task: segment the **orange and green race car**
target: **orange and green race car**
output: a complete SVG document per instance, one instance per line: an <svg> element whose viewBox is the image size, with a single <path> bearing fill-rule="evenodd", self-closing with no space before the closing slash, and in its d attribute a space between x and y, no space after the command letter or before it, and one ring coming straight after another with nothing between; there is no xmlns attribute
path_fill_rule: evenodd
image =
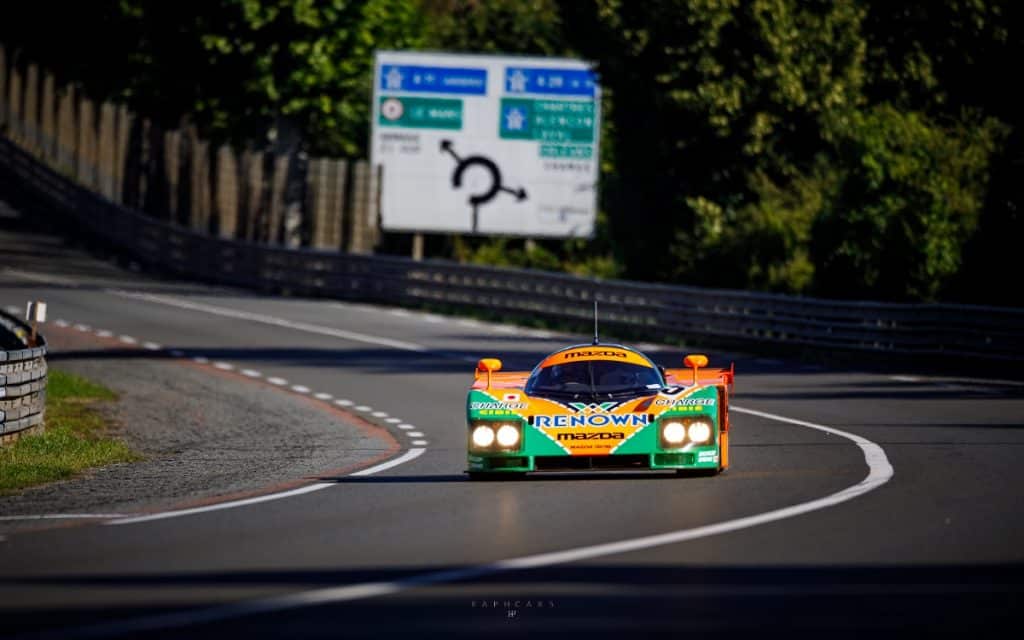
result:
<svg viewBox="0 0 1024 640"><path fill-rule="evenodd" d="M729 466L729 426L728 403L735 369L711 369L704 355L688 355L684 361L685 368L664 370L638 351L620 345L596 344L573 346L548 355L531 372L503 372L498 358L480 359L467 400L468 473L471 479L495 478L537 471L627 470L674 470L686 474L717 474Z"/></svg>

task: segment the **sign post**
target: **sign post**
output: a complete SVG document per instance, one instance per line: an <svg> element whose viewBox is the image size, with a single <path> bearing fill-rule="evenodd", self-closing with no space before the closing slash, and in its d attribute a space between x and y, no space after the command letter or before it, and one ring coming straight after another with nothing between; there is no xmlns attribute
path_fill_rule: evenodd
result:
<svg viewBox="0 0 1024 640"><path fill-rule="evenodd" d="M384 51L376 53L371 140L371 162L382 170L381 225L384 230L418 233L432 232L531 237L593 237L596 213L599 166L600 88L589 64L581 60L456 54Z"/></svg>

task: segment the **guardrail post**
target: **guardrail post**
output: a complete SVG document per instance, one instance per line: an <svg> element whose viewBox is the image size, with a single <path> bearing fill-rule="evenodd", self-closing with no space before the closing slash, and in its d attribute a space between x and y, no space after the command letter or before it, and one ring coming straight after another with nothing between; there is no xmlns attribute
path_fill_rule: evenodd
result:
<svg viewBox="0 0 1024 640"><path fill-rule="evenodd" d="M217 151L216 160L215 196L217 233L221 238L234 239L237 232L238 224L239 194L238 165L231 147L223 144Z"/></svg>

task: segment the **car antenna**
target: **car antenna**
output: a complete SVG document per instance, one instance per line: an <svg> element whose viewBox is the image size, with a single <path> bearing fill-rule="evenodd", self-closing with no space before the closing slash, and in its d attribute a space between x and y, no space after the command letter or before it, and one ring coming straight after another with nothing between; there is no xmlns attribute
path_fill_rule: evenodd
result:
<svg viewBox="0 0 1024 640"><path fill-rule="evenodd" d="M599 345L598 320L598 303L595 298L593 307L594 309L593 313L594 317L594 332L593 345Z"/></svg>

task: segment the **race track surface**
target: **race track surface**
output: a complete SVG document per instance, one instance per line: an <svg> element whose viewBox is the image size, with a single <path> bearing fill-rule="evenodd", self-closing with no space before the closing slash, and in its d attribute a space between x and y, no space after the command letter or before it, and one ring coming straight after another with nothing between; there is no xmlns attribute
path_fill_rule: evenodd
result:
<svg viewBox="0 0 1024 640"><path fill-rule="evenodd" d="M278 377L291 394L316 395L390 434L401 446L389 459L403 462L369 475L322 475L296 479L315 489L233 507L113 524L106 520L11 534L0 541L0 635L56 637L408 637L563 637L568 633L599 637L760 637L824 631L838 637L962 636L1020 622L1024 576L1024 386L1013 382L837 368L710 351L712 365L737 364L731 470L715 478L681 478L668 474L537 475L521 481L469 483L465 476L464 396L478 357L500 356L507 370L532 367L544 354L567 344L564 336L386 307L279 297L159 280L69 251L53 238L19 229L0 233L0 306L22 307L29 298L48 301L51 321L153 343L153 350L111 348L110 358L201 360L259 373L256 385ZM664 346L649 353L663 365L678 366L684 352Z"/></svg>

